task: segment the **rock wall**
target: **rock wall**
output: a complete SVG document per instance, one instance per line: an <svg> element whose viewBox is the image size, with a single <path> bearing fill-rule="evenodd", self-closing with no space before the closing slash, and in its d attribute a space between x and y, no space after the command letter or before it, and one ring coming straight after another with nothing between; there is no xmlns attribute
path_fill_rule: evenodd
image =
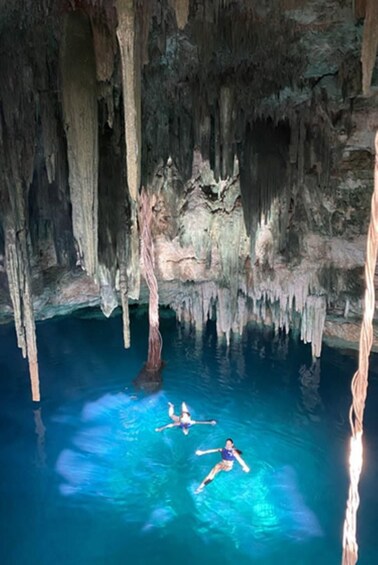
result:
<svg viewBox="0 0 378 565"><path fill-rule="evenodd" d="M107 317L120 304L123 311L125 347L130 346L128 302L145 301L148 293L140 281L138 210L141 187L155 194L153 233L160 303L171 306L182 319L200 328L209 317L216 317L218 332L229 340L250 321L274 325L277 332L293 331L312 346L313 356L320 356L323 336L348 337L348 326L353 343L363 307L363 268L373 180L374 137L378 124L377 10L375 1L349 3L336 0L205 0L118 0L114 4L101 0L38 0L34 2L17 1L0 6L0 262L0 316L4 321L14 316L19 343L37 378L37 350L34 320L98 303Z"/></svg>

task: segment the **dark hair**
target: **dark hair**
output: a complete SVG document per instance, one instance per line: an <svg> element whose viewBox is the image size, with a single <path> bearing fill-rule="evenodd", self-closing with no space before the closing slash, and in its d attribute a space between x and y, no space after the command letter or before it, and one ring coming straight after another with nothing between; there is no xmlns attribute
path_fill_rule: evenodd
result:
<svg viewBox="0 0 378 565"><path fill-rule="evenodd" d="M233 438L228 438L227 437L226 442L230 441L231 442L233 447L236 452L240 455L243 453L242 451L234 447L234 443L232 439Z"/></svg>
<svg viewBox="0 0 378 565"><path fill-rule="evenodd" d="M190 417L191 416L189 412L187 411L182 411L181 415L184 414L186 414Z"/></svg>

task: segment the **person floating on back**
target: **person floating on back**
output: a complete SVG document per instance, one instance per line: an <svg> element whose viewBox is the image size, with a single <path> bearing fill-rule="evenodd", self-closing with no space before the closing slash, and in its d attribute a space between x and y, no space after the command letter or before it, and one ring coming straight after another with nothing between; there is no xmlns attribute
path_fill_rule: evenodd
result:
<svg viewBox="0 0 378 565"><path fill-rule="evenodd" d="M240 456L242 452L234 447L233 439L229 438L225 442L225 447L216 449L204 450L206 451L199 450L195 451L196 455L201 456L206 454L219 452L221 453L222 461L216 464L198 487L195 492L197 494L203 490L205 486L211 482L220 471L230 471L233 467L234 460L237 460L244 472L249 472L250 468L246 464Z"/></svg>
<svg viewBox="0 0 378 565"><path fill-rule="evenodd" d="M185 435L188 435L190 427L197 424L210 425L215 425L217 420L201 421L192 420L189 412L185 402L182 402L181 408L181 412L180 416L174 414L174 405L170 402L168 403L169 407L168 414L173 421L173 422L161 427L155 429L156 432L160 432L166 429L176 427L180 427Z"/></svg>

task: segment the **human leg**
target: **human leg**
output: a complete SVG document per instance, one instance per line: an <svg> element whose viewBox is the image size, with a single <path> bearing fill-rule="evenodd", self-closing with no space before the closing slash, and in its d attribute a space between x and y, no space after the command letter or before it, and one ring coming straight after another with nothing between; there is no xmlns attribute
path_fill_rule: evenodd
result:
<svg viewBox="0 0 378 565"><path fill-rule="evenodd" d="M169 416L174 422L178 422L179 421L179 417L174 414L174 406L170 401L168 404L169 405L168 414Z"/></svg>
<svg viewBox="0 0 378 565"><path fill-rule="evenodd" d="M196 490L195 492L196 494L202 491L205 486L210 483L221 470L223 470L223 464L221 463L217 463L211 470Z"/></svg>

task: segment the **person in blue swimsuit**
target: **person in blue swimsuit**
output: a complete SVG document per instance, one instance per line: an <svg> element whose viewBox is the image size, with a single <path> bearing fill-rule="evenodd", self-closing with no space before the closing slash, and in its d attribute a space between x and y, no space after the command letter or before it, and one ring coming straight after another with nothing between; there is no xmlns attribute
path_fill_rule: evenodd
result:
<svg viewBox="0 0 378 565"><path fill-rule="evenodd" d="M155 429L156 432L160 432L166 429L176 427L180 427L182 431L185 435L188 435L190 427L194 425L199 424L216 425L216 420L204 421L200 421L192 420L189 412L185 402L182 402L181 408L181 412L180 416L174 414L174 405L169 402L169 408L168 413L169 417L173 420L173 422L161 427Z"/></svg>
<svg viewBox="0 0 378 565"><path fill-rule="evenodd" d="M233 464L236 459L244 471L248 473L250 469L241 457L241 451L235 448L233 440L229 438L225 442L225 447L216 449L204 450L206 451L198 450L195 452L198 457L206 454L219 452L221 453L222 461L216 464L198 487L195 492L197 494L203 490L205 486L211 482L220 471L229 471L233 468Z"/></svg>

